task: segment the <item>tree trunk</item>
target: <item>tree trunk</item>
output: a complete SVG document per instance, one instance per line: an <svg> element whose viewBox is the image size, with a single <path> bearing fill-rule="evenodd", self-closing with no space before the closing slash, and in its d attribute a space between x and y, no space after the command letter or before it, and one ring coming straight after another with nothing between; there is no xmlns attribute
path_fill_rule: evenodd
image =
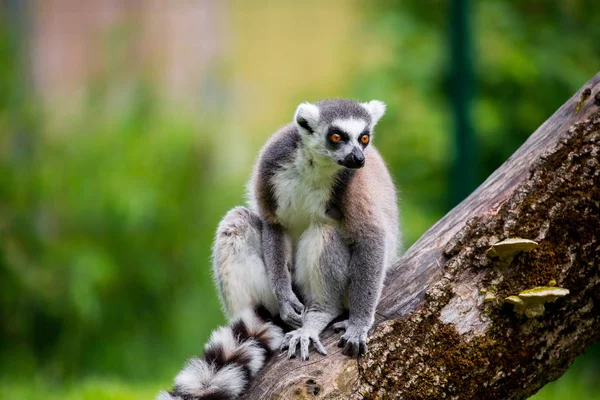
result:
<svg viewBox="0 0 600 400"><path fill-rule="evenodd" d="M358 360L344 357L336 346L338 335L328 330L322 335L329 354L326 358L312 352L310 361L288 360L281 353L267 367L247 392L246 399L294 398L349 399L369 398L436 399L521 399L530 396L546 383L558 378L581 352L600 338L600 100L600 72L581 89L532 135L523 146L471 195L425 233L397 263L397 268L389 277L378 309L376 327L368 342L369 352ZM505 302L505 298L534 287L553 286L569 289L570 293L542 306L519 308ZM509 238L525 238L539 243L532 250L501 258L492 257L489 250L492 245Z"/></svg>

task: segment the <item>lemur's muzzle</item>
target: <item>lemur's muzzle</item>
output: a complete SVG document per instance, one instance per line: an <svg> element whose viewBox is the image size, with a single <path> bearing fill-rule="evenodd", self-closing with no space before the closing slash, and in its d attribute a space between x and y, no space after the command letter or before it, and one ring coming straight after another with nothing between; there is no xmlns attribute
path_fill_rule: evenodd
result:
<svg viewBox="0 0 600 400"><path fill-rule="evenodd" d="M359 168L363 167L365 162L365 158L363 153L359 148L354 148L352 152L345 157L342 163L343 166L349 168Z"/></svg>

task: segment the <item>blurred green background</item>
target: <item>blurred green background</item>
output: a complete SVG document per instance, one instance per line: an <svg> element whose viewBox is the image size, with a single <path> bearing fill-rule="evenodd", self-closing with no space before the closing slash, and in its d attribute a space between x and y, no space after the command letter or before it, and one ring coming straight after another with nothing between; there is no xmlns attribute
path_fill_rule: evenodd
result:
<svg viewBox="0 0 600 400"><path fill-rule="evenodd" d="M1 0L0 13L0 399L148 399L167 386L186 358L200 352L211 330L224 321L210 275L210 246L217 223L228 209L243 202L244 185L259 147L276 128L290 121L297 103L332 97L384 100L389 111L378 127L375 141L388 163L401 192L402 217L407 247L500 164L550 115L600 69L600 6L597 0L480 0L465 8L467 29L462 36L456 24L459 1L232 1ZM596 345L577 360L564 377L542 389L534 399L600 399L600 347ZM456 139L458 105L462 103L464 126Z"/></svg>

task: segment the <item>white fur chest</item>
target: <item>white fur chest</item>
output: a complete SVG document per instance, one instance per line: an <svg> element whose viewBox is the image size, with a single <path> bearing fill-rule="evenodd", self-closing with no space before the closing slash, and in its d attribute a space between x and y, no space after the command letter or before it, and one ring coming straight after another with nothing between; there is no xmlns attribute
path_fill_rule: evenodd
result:
<svg viewBox="0 0 600 400"><path fill-rule="evenodd" d="M283 226L287 228L295 241L299 238L303 231L312 224L327 220L325 213L326 207L331 195L331 174L325 174L319 168L313 167L300 168L296 165L291 165L277 173L274 178L274 182L277 205L277 216Z"/></svg>

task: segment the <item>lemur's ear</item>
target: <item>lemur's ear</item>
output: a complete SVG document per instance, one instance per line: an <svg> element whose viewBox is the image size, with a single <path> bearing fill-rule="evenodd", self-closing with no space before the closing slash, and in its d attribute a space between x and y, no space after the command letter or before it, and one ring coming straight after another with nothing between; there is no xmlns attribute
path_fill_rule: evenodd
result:
<svg viewBox="0 0 600 400"><path fill-rule="evenodd" d="M368 111L371 116L372 120L372 125L374 126L384 114L386 110L386 105L384 102L377 100L373 100L366 103L362 103L363 107Z"/></svg>
<svg viewBox="0 0 600 400"><path fill-rule="evenodd" d="M297 108L294 118L294 123L298 126L299 130L303 130L310 134L313 133L318 123L319 117L319 111L318 107L310 103L306 102L300 104Z"/></svg>

